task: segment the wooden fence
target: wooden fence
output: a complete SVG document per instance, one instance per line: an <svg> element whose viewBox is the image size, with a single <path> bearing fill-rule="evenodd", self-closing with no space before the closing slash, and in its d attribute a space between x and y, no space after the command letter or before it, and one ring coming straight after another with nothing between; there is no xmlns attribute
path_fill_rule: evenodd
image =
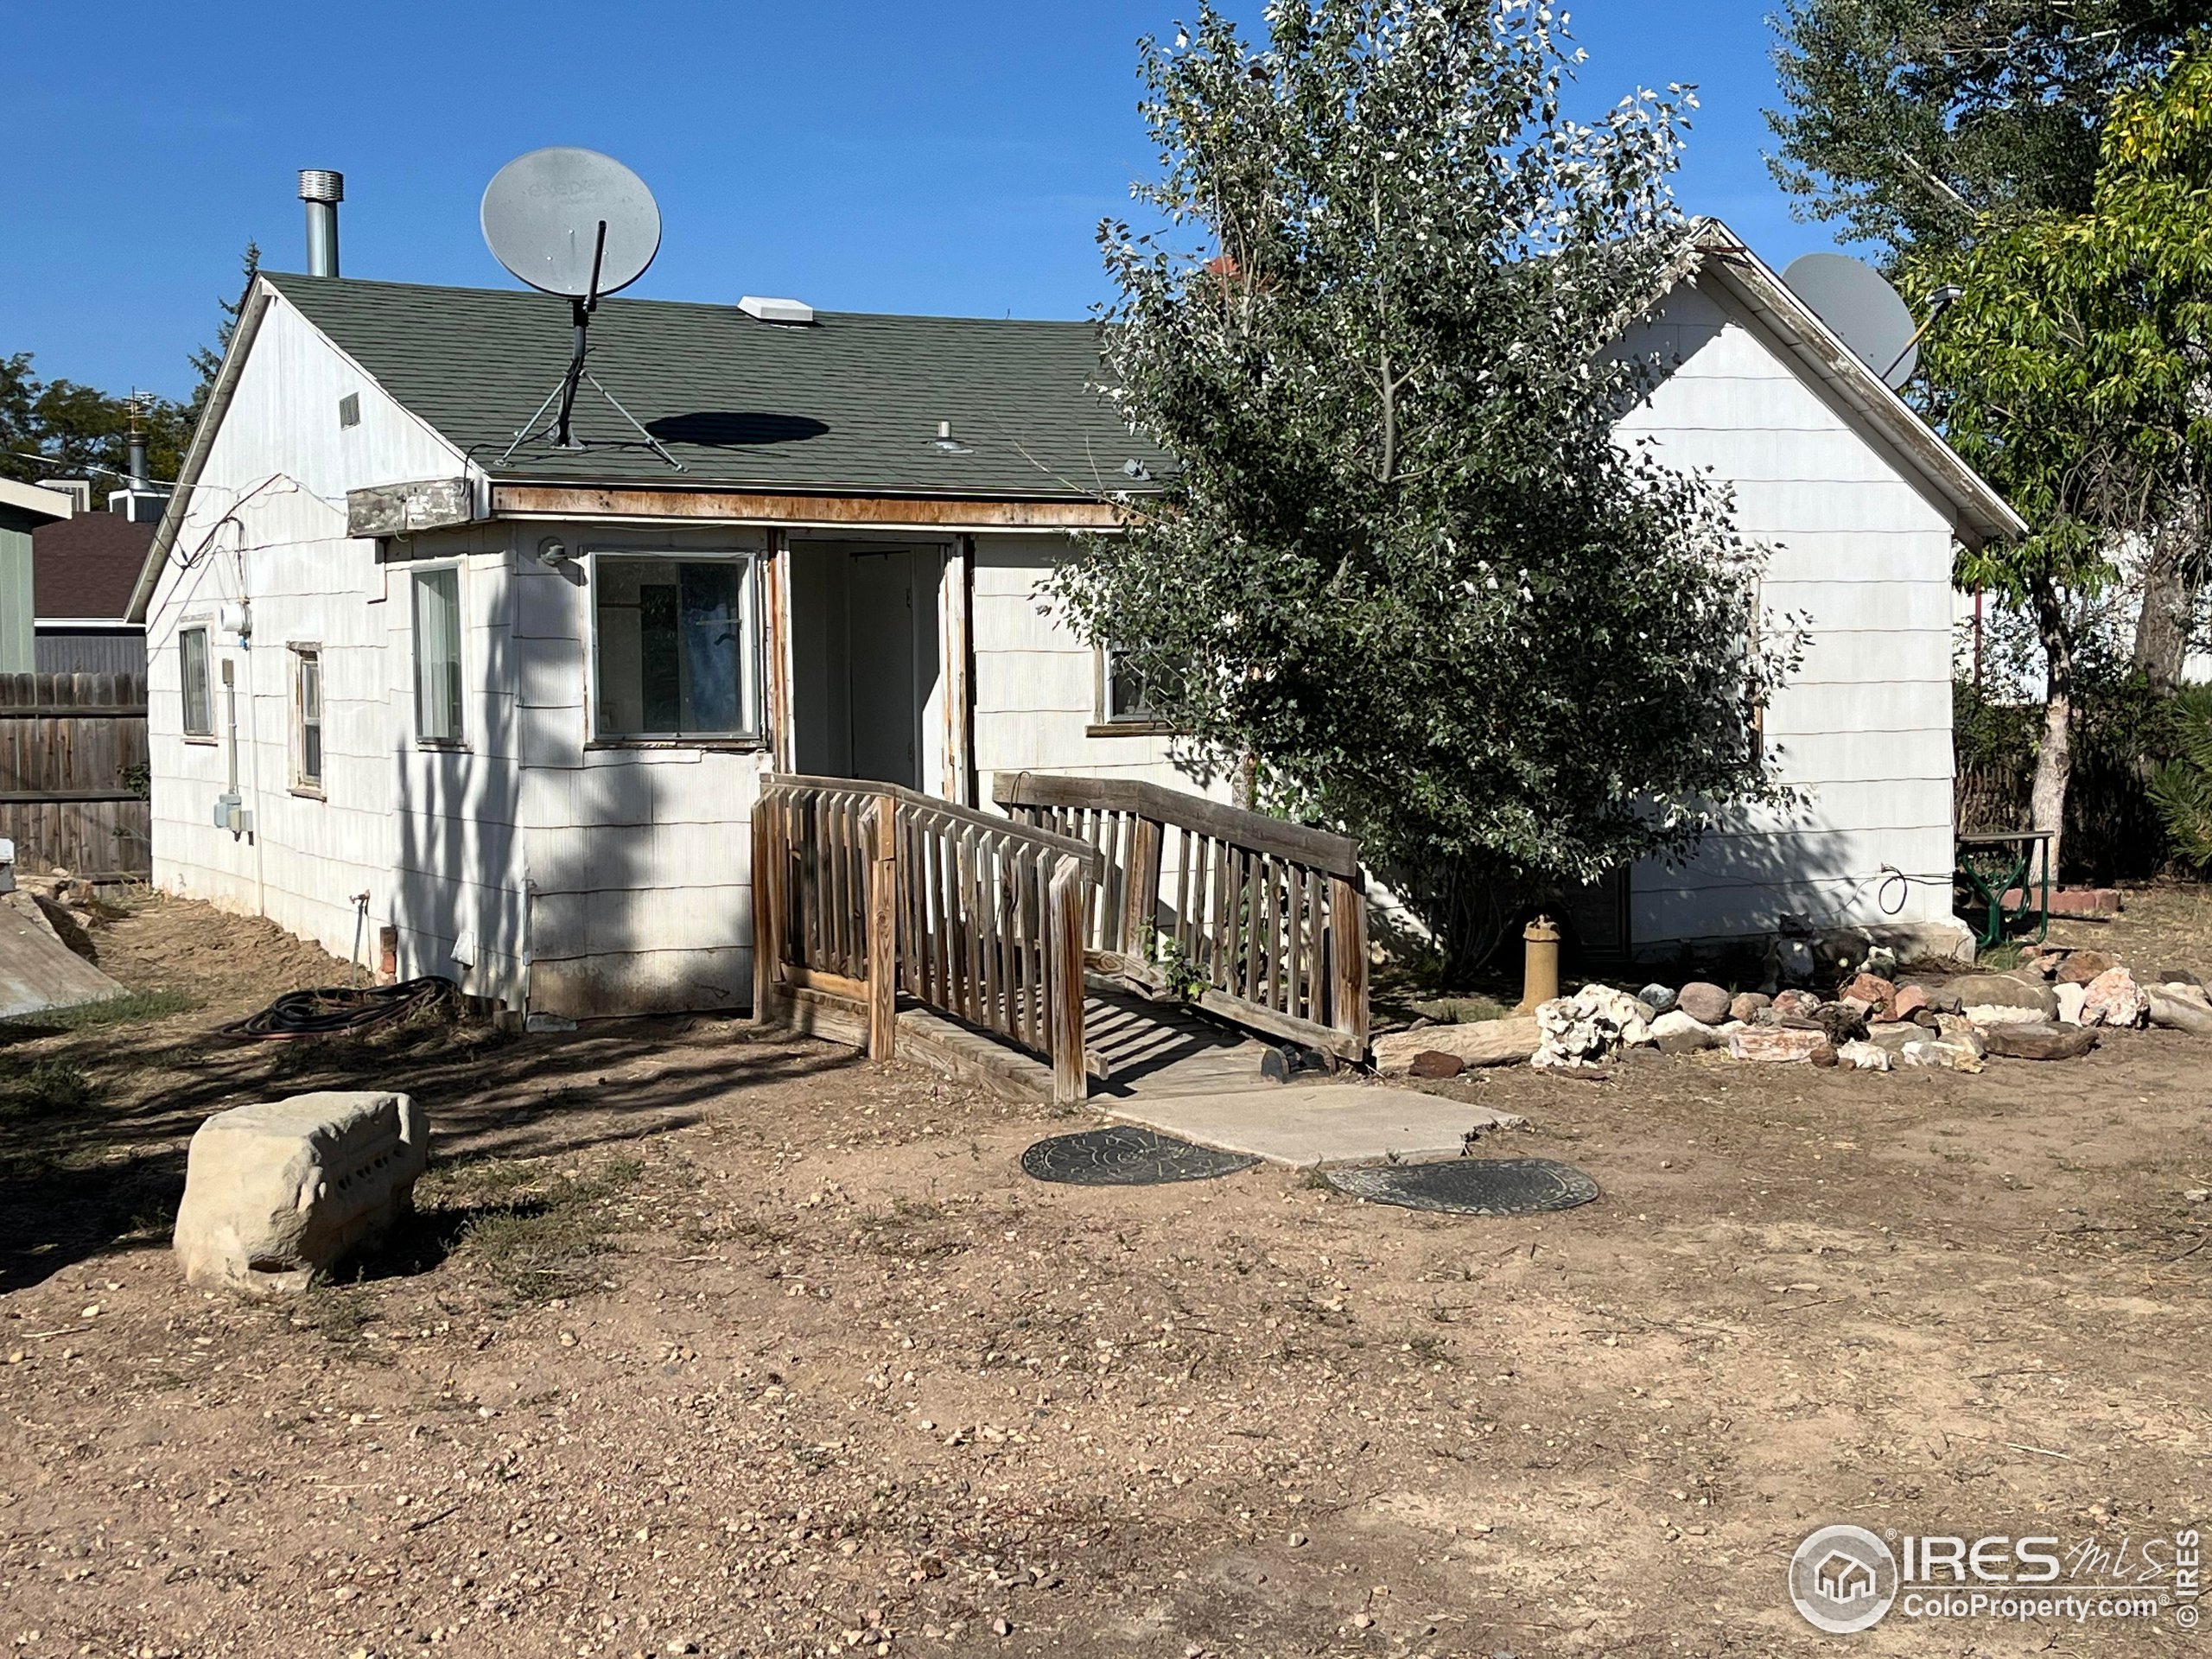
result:
<svg viewBox="0 0 2212 1659"><path fill-rule="evenodd" d="M29 875L62 867L75 875L99 880L151 875L146 680L143 675L0 674L0 836L15 842L18 872Z"/></svg>
<svg viewBox="0 0 2212 1659"><path fill-rule="evenodd" d="M1335 1059L1363 1060L1368 1041L1368 930L1357 842L1151 784L1024 773L996 774L993 798L1017 819L1096 848L1105 868L1084 917L1086 946L1095 964L1161 988L1194 992L1197 1006L1241 1025L1317 1049Z"/></svg>
<svg viewBox="0 0 2212 1659"><path fill-rule="evenodd" d="M823 778L770 775L753 817L755 1012L762 1023L783 1023L802 1001L861 1014L872 1058L895 1052L899 993L1043 1057L1052 1064L1054 1099L1072 1103L1088 1093L1084 1004L1084 908L1099 861L1085 844L890 785Z"/></svg>

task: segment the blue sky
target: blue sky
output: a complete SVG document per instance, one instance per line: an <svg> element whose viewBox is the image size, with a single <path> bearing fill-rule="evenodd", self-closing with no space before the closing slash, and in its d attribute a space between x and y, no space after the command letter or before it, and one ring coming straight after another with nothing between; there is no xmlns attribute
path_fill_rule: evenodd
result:
<svg viewBox="0 0 2212 1659"><path fill-rule="evenodd" d="M275 269L302 264L298 168L335 167L347 175L341 238L346 275L430 283L509 285L480 239L475 208L485 181L513 154L549 143L579 143L620 156L654 187L667 224L660 260L632 294L725 302L746 293L790 294L829 308L1075 317L1103 295L1093 230L1152 162L1135 115L1135 40L1171 29L1181 0L1050 0L929 4L909 0L805 0L805 3L468 3L159 5L108 0L91 49L80 7L19 0L9 9L10 162L0 192L0 353L30 350L41 375L182 396L193 384L186 353L208 338L249 237ZM1572 12L1592 113L1637 86L1694 80L1703 105L1679 189L1686 207L1724 218L1775 264L1831 241L1825 228L1796 223L1764 172L1763 108L1774 101L1767 24L1756 5L1714 0L1598 0Z"/></svg>

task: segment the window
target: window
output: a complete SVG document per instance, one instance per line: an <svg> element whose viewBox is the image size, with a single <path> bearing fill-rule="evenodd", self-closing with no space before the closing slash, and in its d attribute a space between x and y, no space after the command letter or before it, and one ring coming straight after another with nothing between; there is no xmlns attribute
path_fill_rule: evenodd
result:
<svg viewBox="0 0 2212 1659"><path fill-rule="evenodd" d="M358 393L348 393L340 397L338 404L339 424L342 429L359 426L361 418L359 397Z"/></svg>
<svg viewBox="0 0 2212 1659"><path fill-rule="evenodd" d="M214 733L209 675L208 631L201 626L182 629L179 635L182 705L182 727L185 736L212 738Z"/></svg>
<svg viewBox="0 0 2212 1659"><path fill-rule="evenodd" d="M667 556L600 554L594 556L595 736L601 739L753 740L763 731L757 582L751 556L672 558Z"/></svg>
<svg viewBox="0 0 2212 1659"><path fill-rule="evenodd" d="M295 645L292 696L294 788L310 792L320 792L323 781L322 684L319 646Z"/></svg>
<svg viewBox="0 0 2212 1659"><path fill-rule="evenodd" d="M1099 702L1102 720L1104 726L1154 731L1164 730L1163 722L1151 702L1148 685L1130 658L1129 654L1119 646L1106 646L1099 653Z"/></svg>
<svg viewBox="0 0 2212 1659"><path fill-rule="evenodd" d="M416 571L412 582L416 734L425 744L459 745L463 741L459 572L454 567Z"/></svg>

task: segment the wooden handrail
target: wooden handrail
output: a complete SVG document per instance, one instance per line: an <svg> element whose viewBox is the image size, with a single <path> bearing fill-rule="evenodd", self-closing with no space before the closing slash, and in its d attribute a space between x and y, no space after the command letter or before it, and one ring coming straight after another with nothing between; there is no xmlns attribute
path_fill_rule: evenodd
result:
<svg viewBox="0 0 2212 1659"><path fill-rule="evenodd" d="M1363 882L1357 841L1145 781L1080 778L1020 772L994 773L993 798L1001 805L1129 813L1232 842L1356 882Z"/></svg>
<svg viewBox="0 0 2212 1659"><path fill-rule="evenodd" d="M780 1024L796 992L841 1008L849 1028L863 1027L872 1058L895 1053L899 994L1043 1055L1052 1063L1055 1101L1078 1103L1088 1091L1084 1006L1084 915L1103 857L1084 841L892 785L846 779L774 773L765 778L753 822L755 1019Z"/></svg>
<svg viewBox="0 0 2212 1659"><path fill-rule="evenodd" d="M1199 1007L1238 1024L1317 1049L1334 1060L1364 1058L1368 1035L1367 916L1357 842L1149 783L1016 772L995 776L993 799L1035 828L1076 837L1096 849L1104 866L1084 922L1088 953L1095 966L1190 996Z"/></svg>

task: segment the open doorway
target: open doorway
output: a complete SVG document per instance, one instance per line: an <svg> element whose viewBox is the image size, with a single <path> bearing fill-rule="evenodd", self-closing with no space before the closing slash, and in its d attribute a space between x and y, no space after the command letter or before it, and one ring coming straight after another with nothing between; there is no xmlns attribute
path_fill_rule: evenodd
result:
<svg viewBox="0 0 2212 1659"><path fill-rule="evenodd" d="M794 541L790 552L794 760L800 772L891 783L918 790L931 787L942 770L929 739L931 713L940 699L938 596L946 558L941 547Z"/></svg>

